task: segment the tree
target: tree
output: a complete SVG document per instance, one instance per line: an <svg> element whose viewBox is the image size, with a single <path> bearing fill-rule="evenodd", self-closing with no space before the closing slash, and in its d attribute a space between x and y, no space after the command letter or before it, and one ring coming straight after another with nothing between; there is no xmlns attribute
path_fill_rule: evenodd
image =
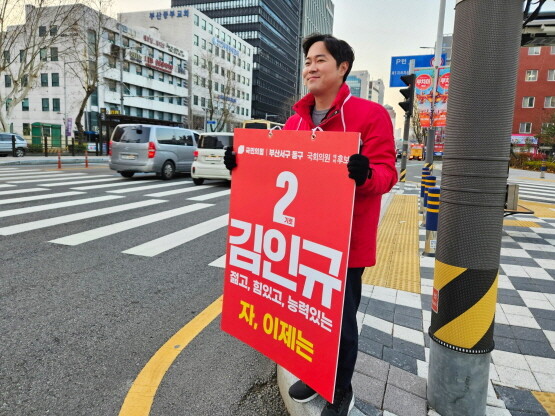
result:
<svg viewBox="0 0 555 416"><path fill-rule="evenodd" d="M110 67L108 61L103 58L103 51L108 41L104 35L106 31L108 23L111 19L108 15L113 0L91 0L90 8L86 8L79 30L71 34L71 38L63 52L66 62L71 63L67 68L68 72L72 74L73 78L78 80L83 91L83 95L75 121L78 133L79 143L83 140L84 129L82 120L86 106L91 96L99 87L102 73ZM113 50L115 55L112 59L117 60L122 50L114 44Z"/></svg>
<svg viewBox="0 0 555 416"><path fill-rule="evenodd" d="M538 140L538 148L541 146L552 146L552 153L555 149L555 111L551 113L551 114L544 118L545 122L542 123L542 128L540 133L535 136Z"/></svg>
<svg viewBox="0 0 555 416"><path fill-rule="evenodd" d="M0 58L0 73L9 79L8 87L4 91L0 90L0 128L7 132L9 125L9 121L14 108L26 98L30 90L35 86L42 68L50 61L56 61L60 58L56 46L74 29L81 18L82 8L80 4L69 4L62 0L33 0L29 2L24 0L0 0L0 50L2 54ZM21 17L24 13L25 22L21 25Z"/></svg>
<svg viewBox="0 0 555 416"><path fill-rule="evenodd" d="M424 143L425 132L421 125L420 114L418 107L418 103L416 99L415 100L413 106L412 112L411 123L414 135L418 143Z"/></svg>

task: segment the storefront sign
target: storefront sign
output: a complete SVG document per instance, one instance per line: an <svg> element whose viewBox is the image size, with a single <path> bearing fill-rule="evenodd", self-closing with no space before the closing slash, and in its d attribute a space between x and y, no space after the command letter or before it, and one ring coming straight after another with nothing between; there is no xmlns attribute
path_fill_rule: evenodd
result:
<svg viewBox="0 0 555 416"><path fill-rule="evenodd" d="M187 9L179 10L171 9L173 10L169 10L154 12L150 12L149 15L150 19L152 20L156 19L159 20L171 18L178 18L189 17L189 10Z"/></svg>
<svg viewBox="0 0 555 416"><path fill-rule="evenodd" d="M358 152L359 133L316 132L314 138L311 131L279 131L235 129L234 146L237 151L238 167L233 172L222 319L222 329L264 354L310 385L328 401L333 400L350 236L355 185L348 177L346 164L350 155Z"/></svg>
<svg viewBox="0 0 555 416"><path fill-rule="evenodd" d="M157 59L155 59L149 56L145 56L145 65L148 67L156 69L161 71L167 73L171 74L173 71L173 65Z"/></svg>

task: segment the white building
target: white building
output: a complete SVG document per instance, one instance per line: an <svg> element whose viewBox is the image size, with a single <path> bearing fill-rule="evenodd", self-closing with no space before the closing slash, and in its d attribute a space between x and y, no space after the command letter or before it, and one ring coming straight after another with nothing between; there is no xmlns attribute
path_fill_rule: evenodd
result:
<svg viewBox="0 0 555 416"><path fill-rule="evenodd" d="M181 123L187 121L188 107L188 55L186 50L168 43L157 35L147 30L135 29L121 25L114 19L101 15L102 23L99 30L97 12L80 4L78 10L82 16L64 36L40 53L41 66L36 79L25 99L13 109L9 121L14 124L12 129L39 144L41 134L50 135L53 146L68 145L59 138L64 135L64 119L68 120L67 134L72 135L74 122L85 95L82 85L84 79L82 65L99 74L99 85L85 105L85 113L82 121L85 130L99 132L99 113L103 107L108 112L120 112L123 94L123 114ZM58 28L56 21L43 21L35 36L50 36L52 28ZM98 64L94 62L91 50L96 36L100 36ZM9 90L4 76L5 83L0 83L1 96L5 97ZM122 61L118 46L125 48L125 57ZM14 45L12 53L18 53L19 45ZM12 65L22 65L18 62Z"/></svg>
<svg viewBox="0 0 555 416"><path fill-rule="evenodd" d="M369 94L368 99L383 105L384 99L384 93L385 89L384 84L382 79L376 79L378 80L373 80L369 82Z"/></svg>
<svg viewBox="0 0 555 416"><path fill-rule="evenodd" d="M351 94L357 97L366 99L370 99L369 86L370 79L370 75L368 71L363 70L361 71L351 71L347 78L346 82L351 90Z"/></svg>
<svg viewBox="0 0 555 416"><path fill-rule="evenodd" d="M220 122L227 116L226 130L238 125L243 121L251 118L253 53L252 46L193 7L187 6L160 10L125 13L119 14L118 19L125 25L155 29L164 39L189 52L190 60L190 95L191 127L202 128L205 120ZM211 123L208 128L214 128Z"/></svg>

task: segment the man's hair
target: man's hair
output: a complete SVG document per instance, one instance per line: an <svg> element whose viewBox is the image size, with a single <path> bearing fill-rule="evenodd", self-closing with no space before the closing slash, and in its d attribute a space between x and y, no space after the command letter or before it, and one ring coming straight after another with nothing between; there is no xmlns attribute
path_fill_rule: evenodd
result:
<svg viewBox="0 0 555 416"><path fill-rule="evenodd" d="M330 34L325 34L313 33L303 40L302 46L305 58L306 57L311 46L315 43L320 41L324 42L326 48L336 61L338 68L342 62L347 62L348 66L347 70L343 78L343 82L345 82L349 73L351 71L354 59L354 52L351 46L346 42L336 38Z"/></svg>

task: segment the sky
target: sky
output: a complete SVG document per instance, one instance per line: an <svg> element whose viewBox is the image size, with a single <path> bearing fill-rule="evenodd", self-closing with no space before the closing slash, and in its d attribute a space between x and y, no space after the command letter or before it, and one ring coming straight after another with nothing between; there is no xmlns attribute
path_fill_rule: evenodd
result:
<svg viewBox="0 0 555 416"><path fill-rule="evenodd" d="M355 59L353 70L368 70L372 79L381 78L386 86L384 103L392 106L397 114L395 127L403 127L403 115L398 103L403 98L399 92L399 88L389 88L389 75L392 56L402 56L434 53L433 49L437 36L440 0L333 0L335 5L334 18L334 36L349 42L355 51ZM113 12L148 10L152 9L152 2L148 0L114 0ZM446 5L443 34L453 34L456 0L446 0ZM156 9L170 8L171 0L162 0L156 3ZM555 2L551 0L543 8L553 11ZM430 47L425 49L420 47Z"/></svg>

